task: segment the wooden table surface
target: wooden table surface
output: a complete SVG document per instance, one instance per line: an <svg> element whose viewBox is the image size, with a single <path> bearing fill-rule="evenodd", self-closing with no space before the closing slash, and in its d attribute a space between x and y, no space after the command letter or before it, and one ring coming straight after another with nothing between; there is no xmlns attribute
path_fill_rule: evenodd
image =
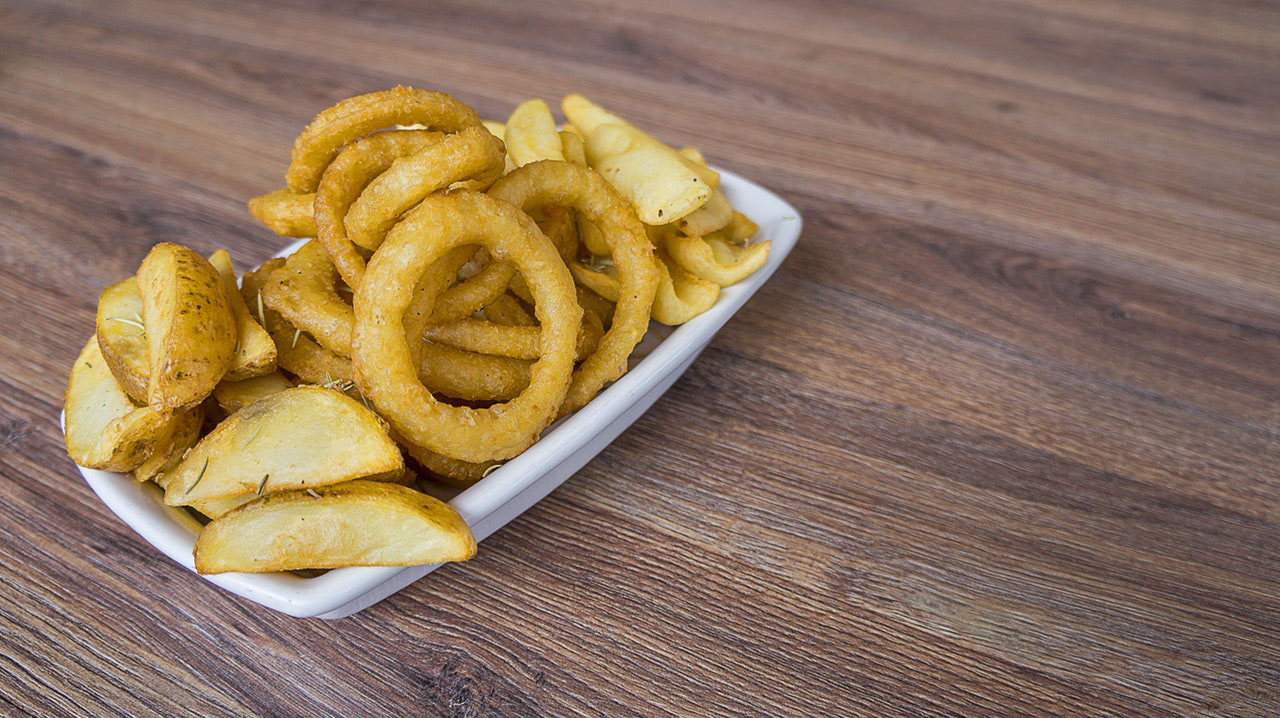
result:
<svg viewBox="0 0 1280 718"><path fill-rule="evenodd" d="M768 2L512 3L99 2L0 1L0 714L631 715L1041 714L1244 715L1280 711L1280 6L1254 0L891 0ZM777 191L802 211L806 231L791 257L663 400L572 480L484 543L474 561L445 568L364 613L336 622L291 619L225 593L162 557L99 504L65 455L56 421L68 368L90 329L99 290L133 271L153 242L228 249L243 269L285 245L246 214L245 199L280 186L292 138L314 113L340 98L400 83L448 91L496 119L524 98L578 92Z"/></svg>

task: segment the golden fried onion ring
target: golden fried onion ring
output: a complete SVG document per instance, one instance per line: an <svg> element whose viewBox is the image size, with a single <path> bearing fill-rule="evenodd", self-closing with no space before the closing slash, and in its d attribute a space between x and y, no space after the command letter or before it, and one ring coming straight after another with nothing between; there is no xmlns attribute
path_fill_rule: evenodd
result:
<svg viewBox="0 0 1280 718"><path fill-rule="evenodd" d="M452 458L473 462L510 458L529 446L555 417L567 394L572 373L575 338L582 311L575 301L572 279L555 249L528 216L485 195L463 190L448 195L431 195L394 227L369 263L364 281L356 288L354 334L352 352L355 382L389 422L411 443ZM541 357L531 366L529 387L509 401L484 410L451 406L436 399L418 379L403 321L419 279L431 264L453 247L473 243L484 246L499 259L512 261L524 275L536 300L535 313L541 325Z"/></svg>
<svg viewBox="0 0 1280 718"><path fill-rule="evenodd" d="M286 188L250 199L248 203L248 208L251 214L278 235L289 237L314 237L316 233L313 214L314 193L298 193Z"/></svg>
<svg viewBox="0 0 1280 718"><path fill-rule="evenodd" d="M286 259L285 265L271 274L262 289L262 300L267 307L276 311L295 327L307 333L321 345L333 353L346 357L350 356L351 330L354 315L352 308L339 294L339 287L343 286L338 272L318 241L312 240L304 245Z"/></svg>
<svg viewBox="0 0 1280 718"><path fill-rule="evenodd" d="M296 139L291 152L291 162L286 174L287 187L297 193L315 192L319 185L323 172L345 146L371 133L398 125L425 125L427 129L445 132L456 132L481 124L473 109L444 93L397 86L393 89L348 98L319 113Z"/></svg>
<svg viewBox="0 0 1280 718"><path fill-rule="evenodd" d="M609 247L619 276L619 290L617 306L611 327L601 339L596 350L574 373L573 380L560 414L566 414L586 404L605 383L616 379L627 370L627 358L648 329L650 313L659 279L652 246L633 208L596 172L567 162L541 161L524 165L497 181L489 193L526 211L545 206L571 207L599 228ZM532 278L525 272L526 281L532 283Z"/></svg>
<svg viewBox="0 0 1280 718"><path fill-rule="evenodd" d="M471 127L452 135L447 135L435 144L411 155L398 158L381 174L370 182L351 205L343 220L350 241L370 251L376 250L389 230L401 216L428 195L456 183L462 188L484 191L503 171L504 144L483 127Z"/></svg>

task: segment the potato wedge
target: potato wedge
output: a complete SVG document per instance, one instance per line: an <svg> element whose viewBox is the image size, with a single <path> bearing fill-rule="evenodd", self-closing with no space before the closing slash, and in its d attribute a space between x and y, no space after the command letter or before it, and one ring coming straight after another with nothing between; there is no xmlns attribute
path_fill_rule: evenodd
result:
<svg viewBox="0 0 1280 718"><path fill-rule="evenodd" d="M687 160L670 148L634 128L615 125L600 125L588 138L585 148L588 163L633 204L640 219L647 224L658 225L671 223L693 212L708 201L714 188L694 168L705 170Z"/></svg>
<svg viewBox="0 0 1280 718"><path fill-rule="evenodd" d="M176 467L187 450L197 442L205 418L203 404L190 409L174 411L161 437L156 443L150 456L131 472L137 481L153 480Z"/></svg>
<svg viewBox="0 0 1280 718"><path fill-rule="evenodd" d="M561 138L556 128L555 121L546 102L540 99L533 99L520 104L512 113L505 126L504 137L508 155L517 167L539 160L565 160Z"/></svg>
<svg viewBox="0 0 1280 718"><path fill-rule="evenodd" d="M96 338L91 337L80 353L71 371L64 399L66 445L69 456L81 467L110 471L130 471L144 462L166 434L170 415L134 403L116 381L104 358Z"/></svg>
<svg viewBox="0 0 1280 718"><path fill-rule="evenodd" d="M404 470L403 456L388 434L388 428L377 415L361 403L337 391L311 386L290 388L246 406L223 421L185 456L167 483L165 501L169 505L190 505L267 490L280 491L315 487Z"/></svg>
<svg viewBox="0 0 1280 718"><path fill-rule="evenodd" d="M130 277L107 288L100 296L97 309L96 326L96 335L104 360L123 390L136 402L146 403L150 372L148 340L142 315L143 308L136 277Z"/></svg>
<svg viewBox="0 0 1280 718"><path fill-rule="evenodd" d="M150 377L146 402L155 410L162 411L193 406L206 398L232 365L236 341L236 325L225 286L219 274L209 262L188 248L172 243L159 243L149 252L138 271L137 278L143 306L143 319L148 339Z"/></svg>
<svg viewBox="0 0 1280 718"><path fill-rule="evenodd" d="M699 237L729 226L733 219L733 209L728 200L719 190L715 190L711 194L707 202L701 207L675 222L674 226L686 235Z"/></svg>
<svg viewBox="0 0 1280 718"><path fill-rule="evenodd" d="M293 387L293 383L280 372L276 371L269 374L238 381L224 381L219 383L213 392L213 397L224 411L230 414L258 400Z"/></svg>
<svg viewBox="0 0 1280 718"><path fill-rule="evenodd" d="M277 353L275 345L267 331L253 318L239 292L235 274L227 251L219 249L208 260L221 276L235 321L238 340L232 365L223 378L227 381L237 381L267 374L275 370Z"/></svg>
<svg viewBox="0 0 1280 718"><path fill-rule="evenodd" d="M194 547L195 568L201 575L232 571L253 573L304 569L324 569L351 566L404 566L468 560L476 554L476 542L469 527L447 503L403 486L365 481L353 481L307 491L291 491L266 496L217 518L203 529Z"/></svg>

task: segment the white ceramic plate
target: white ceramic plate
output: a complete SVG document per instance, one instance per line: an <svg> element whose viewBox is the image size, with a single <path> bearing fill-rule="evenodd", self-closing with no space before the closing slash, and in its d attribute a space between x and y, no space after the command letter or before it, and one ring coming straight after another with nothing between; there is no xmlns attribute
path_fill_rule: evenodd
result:
<svg viewBox="0 0 1280 718"><path fill-rule="evenodd" d="M802 222L795 208L769 191L731 172L721 170L721 187L734 207L747 214L761 226L754 241L772 241L767 264L742 282L723 290L716 304L708 311L674 330L654 323L633 357L633 368L580 410L551 426L536 444L471 487L455 495L450 502L469 525L479 542L528 509L576 472L652 405L681 375L734 313L764 284L790 252L800 235ZM355 613L387 597L433 571L438 565L409 567L356 567L336 569L310 579L289 573L261 574L228 573L202 577L224 589L273 609L298 617L340 618ZM111 511L169 558L194 571L192 550L201 525L184 510L162 504L163 494L154 483L139 484L130 475L79 468L86 481ZM291 253L302 241L282 250L280 257Z"/></svg>

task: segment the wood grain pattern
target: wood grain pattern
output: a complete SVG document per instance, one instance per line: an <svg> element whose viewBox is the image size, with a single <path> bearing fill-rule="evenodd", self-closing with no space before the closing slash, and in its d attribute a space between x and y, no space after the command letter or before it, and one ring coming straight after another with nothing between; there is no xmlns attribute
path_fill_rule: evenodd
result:
<svg viewBox="0 0 1280 718"><path fill-rule="evenodd" d="M0 2L0 670L0 714L549 715L1142 714L1266 715L1280 711L1280 106L1280 6L1247 0L875 0L571 2L168 3L164 2ZM448 91L496 118L527 97L582 91L659 134L780 191L804 213L807 231L790 259L667 396L576 478L483 544L474 562L445 568L374 608L342 622L289 619L226 594L161 558L99 505L65 456L56 422L67 369L91 324L98 291L133 270L157 240L228 249L243 269L284 244L248 217L245 199L279 186L292 137L316 111L342 97L403 82Z"/></svg>

